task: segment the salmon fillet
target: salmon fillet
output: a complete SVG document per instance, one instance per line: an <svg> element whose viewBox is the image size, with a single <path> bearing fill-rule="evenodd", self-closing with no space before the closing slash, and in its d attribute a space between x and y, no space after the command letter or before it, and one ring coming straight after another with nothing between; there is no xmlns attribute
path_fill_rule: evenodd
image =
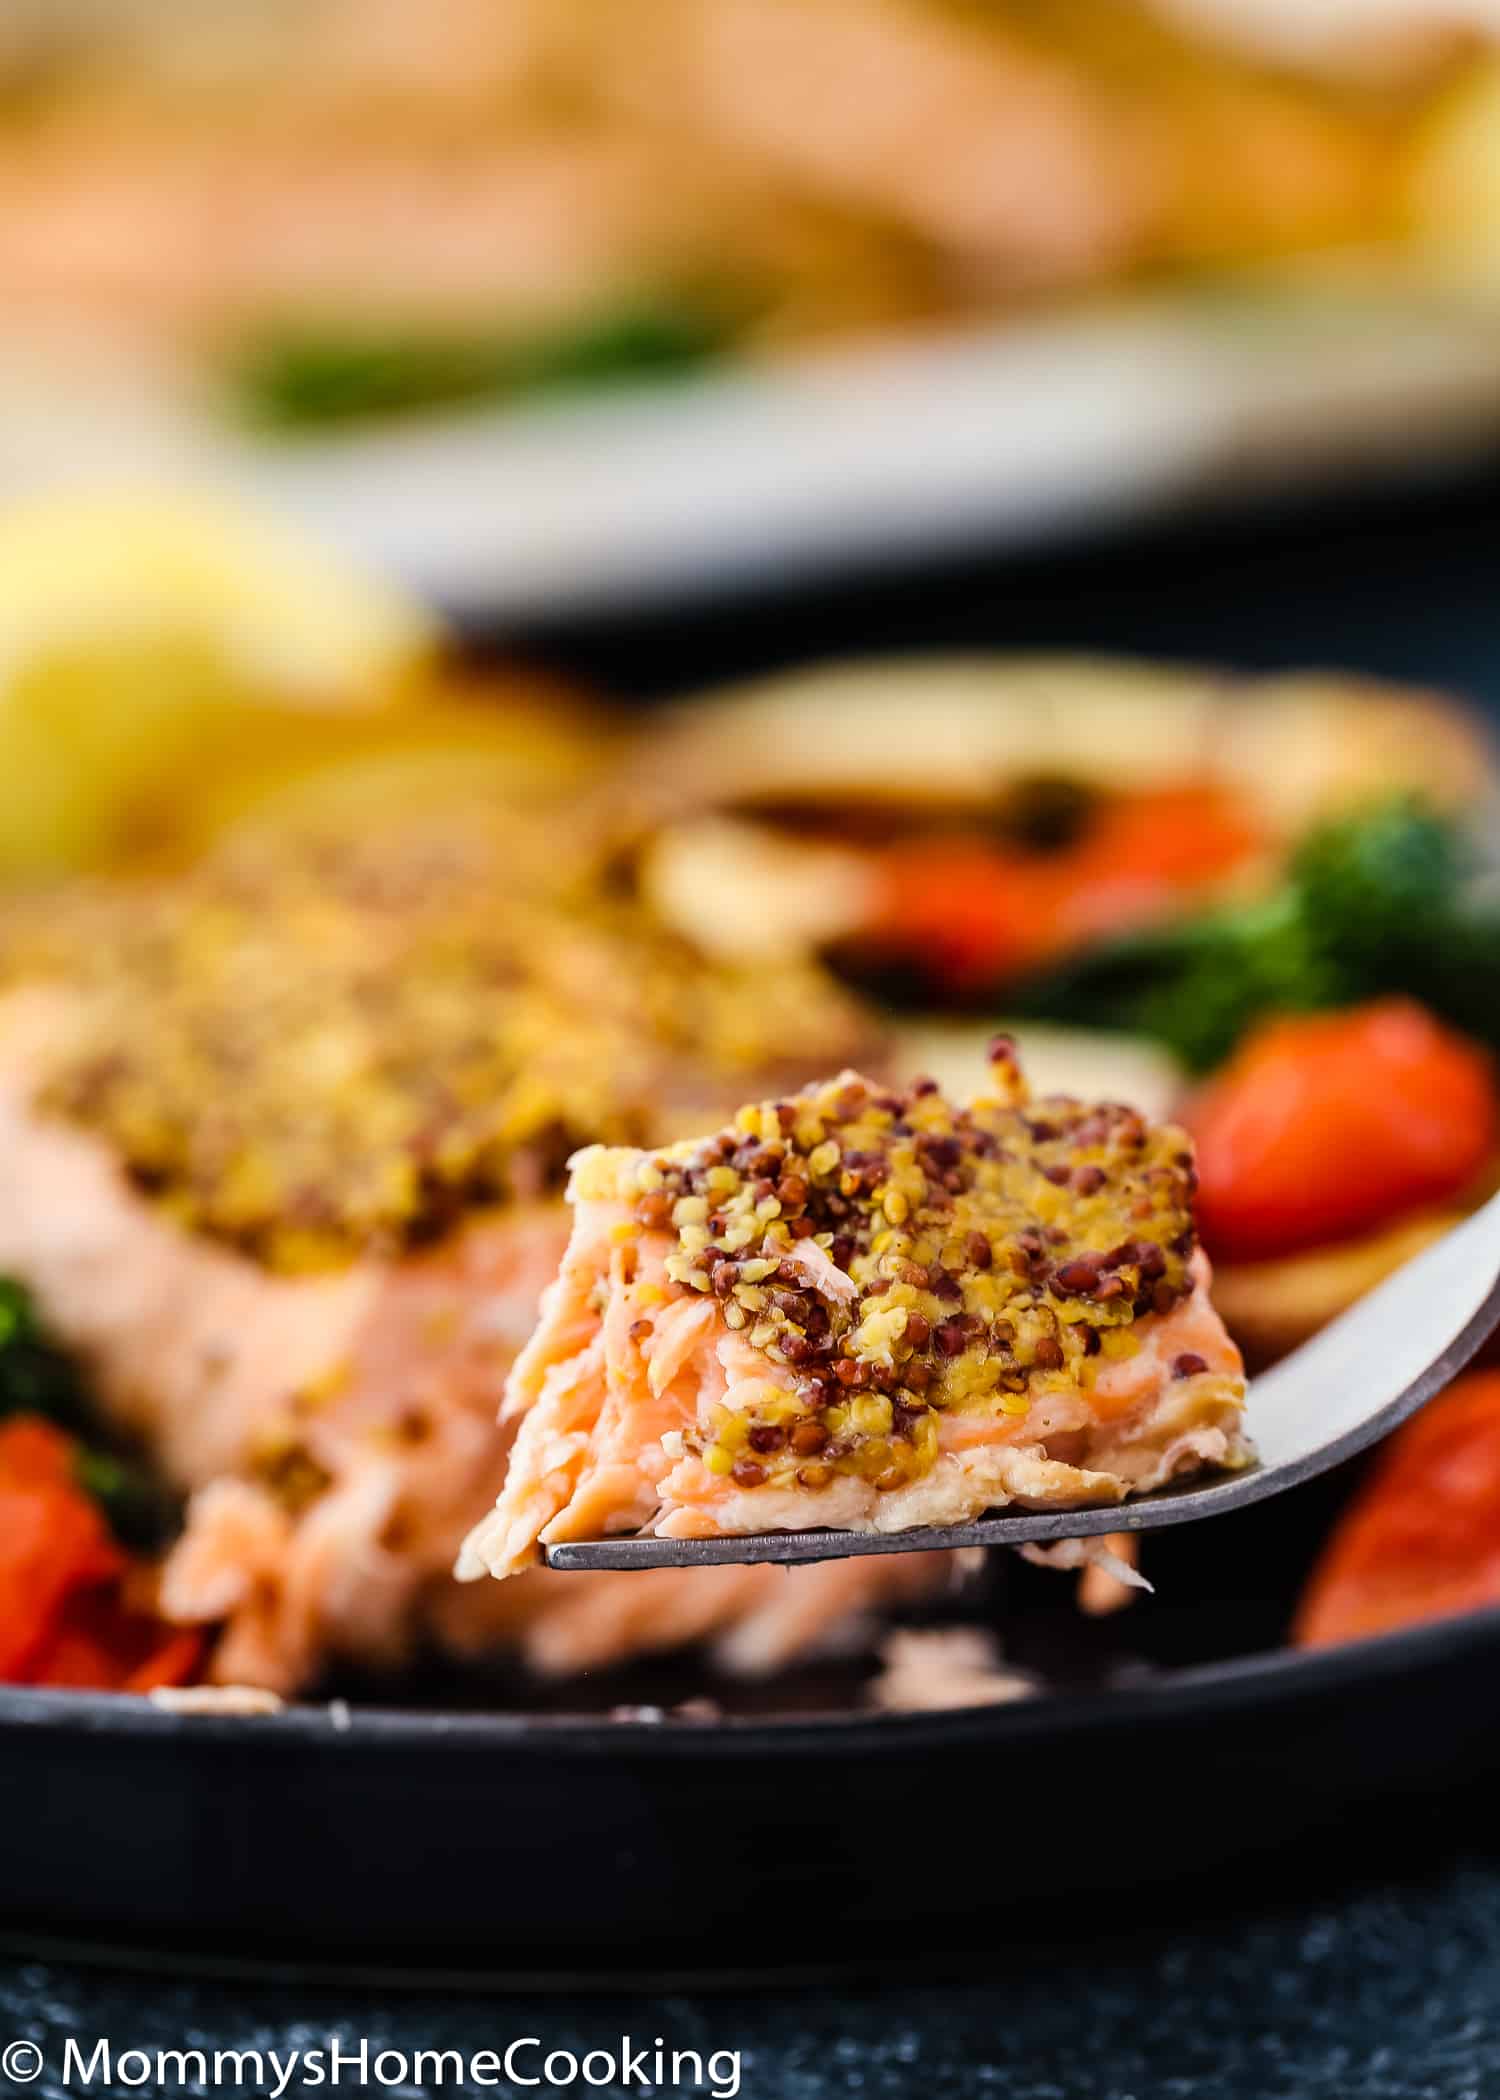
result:
<svg viewBox="0 0 1500 2100"><path fill-rule="evenodd" d="M1064 283L1131 262L1151 230L1157 187L1152 140L1129 110L1112 105L1079 70L1059 62L991 10L981 18L903 0L659 0L645 13L600 24L601 74L622 100L660 122L682 125L782 171L810 190L901 228L951 258L987 267L992 288Z"/></svg>
<svg viewBox="0 0 1500 2100"><path fill-rule="evenodd" d="M544 1050L558 1032L520 959L471 942L476 919L493 922L495 866L455 870L451 824L440 857L394 838L336 865L320 852L309 894L294 856L235 850L228 870L171 883L110 913L94 898L76 935L93 960L54 953L51 983L29 983L0 1001L0 1270L26 1282L53 1332L79 1356L107 1418L140 1440L187 1500L186 1526L162 1573L162 1606L173 1620L222 1626L211 1669L217 1679L295 1692L336 1660L390 1668L433 1643L472 1660L510 1652L552 1675L614 1662L636 1651L710 1640L733 1666L765 1669L837 1634L870 1610L946 1579L941 1564L855 1582L779 1582L776 1571L680 1571L643 1591L619 1578L581 1589L552 1576L455 1603L452 1561L503 1471L513 1430L496 1422L496 1399L566 1245L567 1217L547 1178L555 1115L578 1134L723 1091L707 1006L696 1005L697 1058L631 999L666 1000L667 983L640 944L551 943L539 968L558 973L553 994L588 1013L573 1056ZM405 1232L394 1165L436 1142L456 1179L434 1182ZM465 1118L432 1119L467 1079L487 1090ZM763 1054L747 1019L724 1025L751 1059ZM767 1013L776 1041L797 1042L797 1018ZM497 1116L495 1087L514 1087L514 1122ZM598 1052L611 1085L603 1092L582 1067ZM62 950L74 936L62 911L52 921ZM810 1025L809 1052L839 1004Z"/></svg>
<svg viewBox="0 0 1500 2100"><path fill-rule="evenodd" d="M186 1533L164 1569L163 1608L174 1620L225 1623L214 1674L285 1691L309 1681L329 1653L389 1662L408 1654L425 1620L425 1593L443 1580L451 1554L505 1450L493 1420L493 1393L532 1321L537 1296L563 1241L558 1207L544 1204L474 1218L441 1250L396 1263L365 1260L320 1277L286 1277L204 1236L178 1230L131 1187L107 1145L35 1109L35 1073L61 1027L56 995L40 991L11 998L0 1031L0 1144L6 1200L0 1207L0 1268L31 1286L53 1331L79 1355L109 1419L144 1442L174 1486L190 1494Z"/></svg>
<svg viewBox="0 0 1500 2100"><path fill-rule="evenodd" d="M162 1611L177 1622L223 1625L211 1668L214 1679L290 1693L313 1682L332 1657L393 1668L427 1642L474 1663L511 1652L550 1677L618 1663L635 1654L708 1642L722 1666L751 1675L856 1638L872 1612L930 1593L949 1578L940 1558L800 1571L788 1582L777 1569L666 1571L642 1584L617 1575L570 1582L543 1573L506 1591L453 1592L450 1570L461 1541L489 1501L511 1437L495 1418L495 1400L566 1244L567 1216L559 1203L476 1216L439 1250L400 1262L363 1262L329 1277L287 1277L167 1222L127 1184L107 1147L34 1109L32 1077L37 1044L55 1041L57 1014L50 994L13 996L0 1024L0 1151L7 1200L0 1207L0 1269L27 1280L54 1331L79 1353L108 1418L145 1442L172 1482L189 1495L185 1530L163 1569Z"/></svg>
<svg viewBox="0 0 1500 2100"><path fill-rule="evenodd" d="M1194 1237L1189 1140L1122 1107L1028 1098L1006 1039L994 1049L995 1096L958 1110L928 1080L903 1093L882 1093L851 1072L807 1093L749 1108L717 1137L657 1153L593 1147L573 1160L574 1231L539 1327L512 1371L503 1413L520 1424L496 1507L464 1545L459 1577L505 1576L531 1565L543 1544L644 1529L687 1539L809 1527L878 1531L960 1522L1009 1503L1028 1508L1112 1503L1203 1467L1245 1464L1242 1361L1209 1300L1209 1269Z"/></svg>
<svg viewBox="0 0 1500 2100"><path fill-rule="evenodd" d="M1170 18L1245 13L1246 0L1125 5L1116 0L1034 0L1008 7L922 0L664 0L613 10L592 0L312 0L301 6L194 10L69 8L11 0L0 38L0 273L9 341L144 356L149 366L282 332L532 332L588 320L613 302L727 291L753 345L915 323L1157 268L1393 236L1410 94L1338 92L1222 56Z"/></svg>
<svg viewBox="0 0 1500 2100"><path fill-rule="evenodd" d="M931 279L892 237L709 148L645 134L613 119L521 122L454 132L357 124L338 137L299 116L166 127L150 118L87 111L0 137L0 284L19 340L98 348L85 331L169 369L179 352L227 354L290 334L294 340L474 336L480 343L596 326L601 316L655 299L700 313L727 251L734 255L733 308L762 316L765 333L877 322L923 310Z"/></svg>
<svg viewBox="0 0 1500 2100"><path fill-rule="evenodd" d="M166 35L47 50L44 10L22 101L0 132L0 276L10 328L63 337L90 328L148 349L216 345L283 326L533 330L676 287L725 285L773 337L916 315L954 302L956 258L978 257L999 289L1062 281L1134 259L1152 189L1135 123L999 23L963 26L929 7L865 0L713 0L613 12L590 4L384 0L375 8L325 1L188 63Z"/></svg>

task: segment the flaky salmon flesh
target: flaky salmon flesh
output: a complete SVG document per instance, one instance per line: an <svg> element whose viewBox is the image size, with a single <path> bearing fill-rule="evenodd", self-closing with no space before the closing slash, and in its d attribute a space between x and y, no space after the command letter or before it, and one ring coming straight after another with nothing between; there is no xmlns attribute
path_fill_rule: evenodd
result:
<svg viewBox="0 0 1500 2100"><path fill-rule="evenodd" d="M1210 1272L1192 1226L1192 1157L1185 1135L1117 1106L1028 1098L1008 1044L995 1046L995 1097L958 1110L930 1083L886 1094L851 1072L797 1097L751 1107L717 1137L658 1153L592 1147L573 1161L573 1235L538 1328L510 1375L505 1414L519 1426L496 1507L464 1545L459 1576L510 1575L533 1564L542 1545L636 1531L689 1539L814 1527L874 1532L957 1523L1009 1504L1028 1509L1113 1503L1200 1468L1247 1463L1242 1362L1209 1298Z"/></svg>
<svg viewBox="0 0 1500 2100"><path fill-rule="evenodd" d="M950 1578L940 1555L864 1569L665 1571L641 1584L619 1575L572 1581L540 1572L519 1585L457 1590L450 1573L460 1542L490 1501L514 1432L496 1421L497 1399L567 1242L564 1206L542 1201L477 1212L435 1248L310 1276L282 1275L240 1252L175 1224L132 1186L109 1144L37 1106L38 1079L64 1025L55 992L13 993L0 1011L0 1270L26 1281L53 1332L79 1354L108 1420L139 1439L187 1500L186 1526L162 1573L162 1609L171 1620L221 1628L210 1669L214 1679L290 1693L314 1684L333 1662L392 1669L431 1645L478 1664L509 1653L549 1676L610 1665L642 1652L704 1642L733 1670L756 1673L855 1638L873 1612L932 1591Z"/></svg>

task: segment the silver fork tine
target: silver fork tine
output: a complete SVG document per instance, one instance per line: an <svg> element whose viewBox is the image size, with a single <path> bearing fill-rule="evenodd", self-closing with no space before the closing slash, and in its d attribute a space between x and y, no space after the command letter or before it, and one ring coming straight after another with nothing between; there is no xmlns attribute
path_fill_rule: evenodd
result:
<svg viewBox="0 0 1500 2100"><path fill-rule="evenodd" d="M1221 1493L1221 1489L1173 1490L1139 1502L1081 1509L999 1514L958 1525L876 1533L809 1530L691 1540L635 1535L603 1540L560 1543L543 1549L547 1567L570 1572L750 1564L795 1565L847 1557L969 1547L1004 1546L1136 1529L1184 1519L1184 1512L1165 1515L1165 1505ZM1255 1472L1235 1476L1235 1485L1257 1477Z"/></svg>
<svg viewBox="0 0 1500 2100"><path fill-rule="evenodd" d="M548 1568L571 1572L770 1563L786 1565L865 1555L980 1546L1009 1546L1164 1527L1245 1507L1316 1476L1389 1432L1452 1379L1500 1325L1500 1194L1483 1208L1404 1267L1251 1387L1247 1427L1263 1448L1264 1463L1204 1483L1166 1488L1134 1501L1080 1509L996 1514L956 1526L874 1533L813 1530L687 1540L641 1536L563 1543L543 1548ZM1257 1425L1256 1393L1264 1403L1264 1434Z"/></svg>

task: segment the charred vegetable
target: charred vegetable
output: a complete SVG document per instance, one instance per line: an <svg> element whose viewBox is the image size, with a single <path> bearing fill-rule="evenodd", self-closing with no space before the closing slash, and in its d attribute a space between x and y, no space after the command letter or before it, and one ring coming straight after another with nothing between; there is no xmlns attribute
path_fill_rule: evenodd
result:
<svg viewBox="0 0 1500 2100"><path fill-rule="evenodd" d="M0 1277L0 1419L41 1418L75 1438L73 1468L75 1481L102 1510L115 1537L127 1546L145 1550L160 1544L175 1526L175 1500L145 1465L131 1454L100 1443L86 1388L74 1364L44 1332L28 1292L13 1279Z"/></svg>
<svg viewBox="0 0 1500 2100"><path fill-rule="evenodd" d="M1221 1063L1252 1024L1267 1013L1316 1011L1404 992L1478 1039L1500 1049L1500 904L1478 892L1467 844L1454 828L1410 801L1398 800L1318 828L1293 856L1285 882L1269 898L1119 938L1032 982L1006 1003L1016 1015L1147 1034L1167 1043L1196 1071Z"/></svg>
<svg viewBox="0 0 1500 2100"><path fill-rule="evenodd" d="M1373 1635L1436 1618L1492 1607L1500 1597L1500 1372L1479 1371L1463 1378L1398 1431L1360 1487L1318 1560L1298 1608L1292 1638L1300 1646L1322 1646Z"/></svg>
<svg viewBox="0 0 1500 2100"><path fill-rule="evenodd" d="M1333 1013L1277 1017L1254 1028L1230 1058L1185 1104L1182 1117L1196 1140L1199 1226L1212 1257L1255 1262L1377 1230L1428 1205L1459 1203L1479 1184L1500 1142L1500 1106L1493 1058L1466 1037L1442 1025L1412 1000L1395 996Z"/></svg>
<svg viewBox="0 0 1500 2100"><path fill-rule="evenodd" d="M0 1682L138 1692L190 1680L201 1664L205 1641L200 1630L165 1625L151 1606L149 1570L129 1557L78 1480L79 1447L70 1435L35 1415L18 1415L0 1425Z"/></svg>

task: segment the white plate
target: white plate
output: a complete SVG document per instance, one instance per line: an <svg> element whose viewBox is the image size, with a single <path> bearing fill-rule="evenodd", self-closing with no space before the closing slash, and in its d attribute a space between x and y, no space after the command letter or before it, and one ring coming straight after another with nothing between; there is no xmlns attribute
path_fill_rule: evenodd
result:
<svg viewBox="0 0 1500 2100"><path fill-rule="evenodd" d="M1493 300L1285 287L1146 296L950 338L843 351L508 411L424 417L344 436L268 442L144 392L11 370L0 381L0 494L69 482L206 484L295 518L353 554L387 567L459 614L521 619L668 600L746 583L977 544L1011 549L1141 515L1473 447L1500 434L1500 306Z"/></svg>

